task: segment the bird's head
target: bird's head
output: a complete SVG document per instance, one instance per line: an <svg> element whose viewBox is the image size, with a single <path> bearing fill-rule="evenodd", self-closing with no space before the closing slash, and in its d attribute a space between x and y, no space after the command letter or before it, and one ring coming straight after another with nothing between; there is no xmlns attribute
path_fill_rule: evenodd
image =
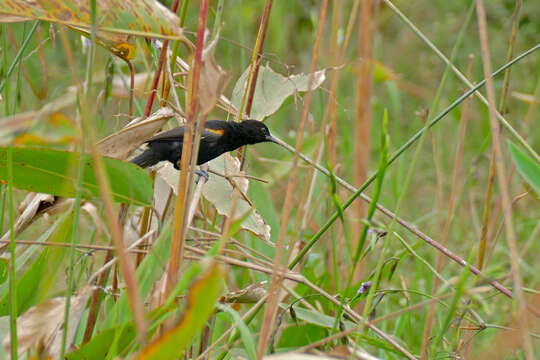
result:
<svg viewBox="0 0 540 360"><path fill-rule="evenodd" d="M249 139L249 144L254 144L262 142L270 142L279 143L270 133L269 129L267 128L265 124L260 121L254 120L243 120L240 124L243 130L246 139Z"/></svg>

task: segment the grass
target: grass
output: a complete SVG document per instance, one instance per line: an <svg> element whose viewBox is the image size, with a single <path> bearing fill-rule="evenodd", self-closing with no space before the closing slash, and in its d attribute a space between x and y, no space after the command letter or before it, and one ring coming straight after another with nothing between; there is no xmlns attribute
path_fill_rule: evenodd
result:
<svg viewBox="0 0 540 360"><path fill-rule="evenodd" d="M200 20L221 37L213 53L216 63L230 72L230 80L221 92L229 99L237 79L257 57L257 46L262 44L261 62L285 76L326 68L326 81L314 91L294 93L265 121L272 133L311 159L311 164L272 144L248 146L243 171L266 182L236 177L223 182L236 191L227 201L218 197L223 185L193 185L189 175L177 184L178 172L158 169L154 175L154 201L151 207L114 204L106 186L108 177L94 141L122 129L130 120L129 94L129 66L101 46L85 46L77 32L53 22L10 23L1 27L2 146L29 146L88 152L96 164L96 183L102 191L100 197L87 201L81 193L83 162L71 172L79 175L76 198L40 204L19 230L16 208L29 194L17 188L16 175L1 180L2 239L14 246L5 258L14 259L9 273L0 278L0 336L33 335L8 344L1 356L6 357L16 348L57 358L151 358L153 353L166 358L260 358L265 354L315 350L323 353L363 351L382 359L494 358L535 359L540 353L538 236L540 213L533 175L523 178L510 155L507 138L537 167L540 133L535 131L540 83L537 15L540 9L536 2L382 1L371 8L372 33L368 38L358 38L366 28L361 2L329 2L325 19L321 18L322 2L275 2L265 11L265 1L211 1L207 11L194 1L179 3L187 41L168 43L181 59L197 68L207 66L201 57ZM137 57L130 60L137 74L149 73L143 91L135 91L133 117L143 116L145 109L157 110L164 95L173 110L183 109L187 121L203 121L204 116L194 116L192 103L205 93L191 85L178 66L174 71L178 87L168 90L158 81L155 101L149 102L152 79L160 61L161 48L137 38ZM64 329L61 335L47 337L51 330L37 325L46 305L56 317L48 322ZM73 84L79 88L65 104L51 112L30 113L59 102ZM244 102L259 106L271 98L247 91ZM358 103L369 107L368 124L359 128ZM497 76L484 85L488 51ZM494 145L504 166L489 175ZM215 108L208 117L234 120L238 115ZM363 41L371 42L373 59L358 58ZM360 181L358 151L368 158L368 171ZM362 211L359 189L376 200ZM88 303L78 307L89 281L94 287ZM502 116L504 121L499 141L491 132ZM471 86L495 103L492 113ZM126 78L122 87L111 82L121 71ZM11 172L15 169L8 156L0 165ZM266 31L258 31L265 14L269 17ZM269 242L262 239L265 225L270 225ZM62 246L48 252L42 241ZM192 205L198 205L191 222L186 221ZM458 257L436 250L439 243ZM395 220L383 214L380 207L396 214ZM173 127L179 119L171 119L161 127ZM486 247L481 247L482 229L486 230ZM153 246L131 246L148 239ZM367 73L372 84L357 81ZM369 97L357 99L361 86ZM486 13L485 29L481 23L483 5ZM359 136L367 136L369 143L359 143ZM501 178L509 179L501 189Z"/></svg>

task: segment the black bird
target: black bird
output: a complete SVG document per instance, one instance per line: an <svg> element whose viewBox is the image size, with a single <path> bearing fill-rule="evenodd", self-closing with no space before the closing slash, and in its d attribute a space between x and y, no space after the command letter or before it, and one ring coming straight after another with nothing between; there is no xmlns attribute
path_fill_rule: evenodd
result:
<svg viewBox="0 0 540 360"><path fill-rule="evenodd" d="M250 144L255 144L263 142L270 142L279 143L270 133L268 129L262 122L255 120L247 120L240 122L231 122L219 120L210 120L205 123L205 127L201 135L197 161L197 165L203 164L217 157L226 152L232 151L242 146ZM154 165L161 161L168 161L172 163L176 169L179 169L185 130L186 126L180 126L158 134L146 141L148 147L143 153L131 160L131 162L144 168ZM199 172L196 173L207 178L207 174Z"/></svg>

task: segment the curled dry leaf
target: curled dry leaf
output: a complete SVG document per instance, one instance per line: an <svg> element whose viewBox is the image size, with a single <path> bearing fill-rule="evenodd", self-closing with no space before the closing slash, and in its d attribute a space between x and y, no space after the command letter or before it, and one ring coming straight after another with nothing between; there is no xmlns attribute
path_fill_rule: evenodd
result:
<svg viewBox="0 0 540 360"><path fill-rule="evenodd" d="M265 296L267 292L265 288L268 282L267 281L263 281L258 283L252 284L240 290L226 294L220 300L220 302L227 303L256 303Z"/></svg>
<svg viewBox="0 0 540 360"><path fill-rule="evenodd" d="M98 142L98 148L102 155L120 159L125 159L143 142L149 138L159 129L164 126L168 119L174 116L174 111L167 107L163 107L147 118L143 120L140 118L135 119L119 131L103 139Z"/></svg>
<svg viewBox="0 0 540 360"><path fill-rule="evenodd" d="M17 318L18 354L20 356L33 347L39 349L43 358L60 359L63 329L64 325L65 297L58 297L46 301L31 308ZM77 327L85 308L93 287L88 285L81 289L79 294L71 297L70 302L70 311L68 321L68 329L66 345L70 345L72 343ZM10 339L8 334L3 342L6 352L10 353Z"/></svg>
<svg viewBox="0 0 540 360"><path fill-rule="evenodd" d="M208 115L211 111L220 97L223 89L230 79L230 75L217 64L213 55L213 51L218 41L218 35L203 51L202 58L202 64L199 82L199 90L198 94L200 106L200 116Z"/></svg>
<svg viewBox="0 0 540 360"><path fill-rule="evenodd" d="M97 238L99 239L104 231L107 232L107 228L103 222L103 221L99 214L99 209L93 204L89 202L85 202L81 207L81 209L85 211L90 217L96 226L97 234Z"/></svg>
<svg viewBox="0 0 540 360"><path fill-rule="evenodd" d="M23 201L19 207L19 209L22 213L17 219L14 224L14 230L15 234L18 234L24 230L32 221L38 212L48 207L53 204L55 200L54 196L50 194L38 193L29 193ZM8 244L8 243L3 242L9 240L10 236L10 231L8 230L2 237L1 239L3 243L0 246L0 251L4 249Z"/></svg>
<svg viewBox="0 0 540 360"><path fill-rule="evenodd" d="M304 92L308 90L309 74L298 74L285 77L275 71L267 65L260 68L251 111L250 118L258 120L262 120L276 112L288 97L299 92ZM232 101L235 106L239 108L242 101L246 84L246 80L249 73L249 66L238 80L234 87ZM318 88L324 81L326 77L325 70L321 70L314 73L311 86L311 90Z"/></svg>

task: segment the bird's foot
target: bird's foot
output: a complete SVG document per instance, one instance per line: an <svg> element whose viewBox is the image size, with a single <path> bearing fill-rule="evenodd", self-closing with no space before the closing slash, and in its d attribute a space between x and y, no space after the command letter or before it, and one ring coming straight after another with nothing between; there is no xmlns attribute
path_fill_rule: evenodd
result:
<svg viewBox="0 0 540 360"><path fill-rule="evenodd" d="M202 176L205 180L205 184L209 179L209 175L206 171L197 169L195 170L195 174L197 177L195 182L198 184Z"/></svg>

